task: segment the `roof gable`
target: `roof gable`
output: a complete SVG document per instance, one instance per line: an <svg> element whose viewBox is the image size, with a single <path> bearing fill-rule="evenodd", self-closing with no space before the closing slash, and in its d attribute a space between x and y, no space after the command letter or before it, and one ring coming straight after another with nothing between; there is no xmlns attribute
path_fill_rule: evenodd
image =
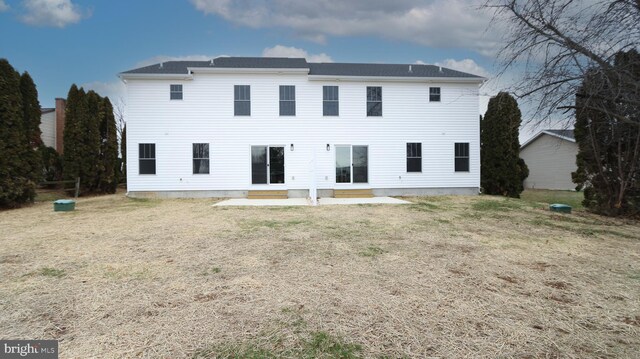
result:
<svg viewBox="0 0 640 359"><path fill-rule="evenodd" d="M525 147L534 142L543 135L549 135L569 142L576 143L574 136L574 130L558 130L548 129L541 131L521 145L520 150L524 149Z"/></svg>

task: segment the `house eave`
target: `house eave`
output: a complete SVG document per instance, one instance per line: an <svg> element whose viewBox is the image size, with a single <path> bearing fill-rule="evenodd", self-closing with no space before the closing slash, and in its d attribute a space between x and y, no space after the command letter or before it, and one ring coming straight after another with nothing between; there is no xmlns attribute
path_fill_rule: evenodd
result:
<svg viewBox="0 0 640 359"><path fill-rule="evenodd" d="M117 75L120 79L126 82L126 80L192 80L194 75L190 74L161 74L139 73L121 73Z"/></svg>
<svg viewBox="0 0 640 359"><path fill-rule="evenodd" d="M532 143L543 135L547 135L561 139L574 143L577 141L573 138L568 137L564 136L545 130L543 130L538 133L521 145L520 150L522 150L527 146Z"/></svg>
<svg viewBox="0 0 640 359"><path fill-rule="evenodd" d="M481 77L466 78L462 77L457 78L449 77L415 77L393 76L346 76L338 75L340 76L332 75L309 75L309 81L354 81L383 82L404 82L427 83L475 83L480 84L486 81L488 79Z"/></svg>

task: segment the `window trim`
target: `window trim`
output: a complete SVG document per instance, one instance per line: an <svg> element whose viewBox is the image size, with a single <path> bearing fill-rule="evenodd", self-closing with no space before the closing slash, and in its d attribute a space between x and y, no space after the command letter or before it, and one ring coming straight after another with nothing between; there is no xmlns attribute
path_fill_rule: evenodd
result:
<svg viewBox="0 0 640 359"><path fill-rule="evenodd" d="M210 143L207 143L203 142L201 143L192 143L192 174L195 175L208 175L211 173L210 160ZM207 157L197 158L193 156L195 149L196 144L197 145L207 145ZM208 163L207 170L209 171L205 173L198 172L195 172L195 160L204 160L206 159Z"/></svg>
<svg viewBox="0 0 640 359"><path fill-rule="evenodd" d="M383 117L383 101L382 86L366 86L366 117ZM377 101L370 101L369 98L369 89L371 89L372 88L379 88L380 90L380 99ZM380 114L378 115L370 115L369 110L369 104L372 103L380 103Z"/></svg>
<svg viewBox="0 0 640 359"><path fill-rule="evenodd" d="M234 85L234 113L234 117L250 117L251 115L251 86L249 85ZM238 114L236 111L236 107L235 105L238 103L243 103L246 102L249 104L249 113L247 114ZM248 91L247 93L248 95L248 99L244 99L240 100L236 98L236 93L237 95L236 89L239 87L247 87Z"/></svg>
<svg viewBox="0 0 640 359"><path fill-rule="evenodd" d="M296 86L294 85L279 85L279 116L282 117L296 117L297 115L296 92ZM282 114L282 105L284 102L293 103L293 114ZM293 100L283 100L283 91L282 93L283 88L292 88L293 90Z"/></svg>
<svg viewBox="0 0 640 359"><path fill-rule="evenodd" d="M144 175L142 176L151 175L156 175L157 173L157 162L156 147L156 143L138 143L138 175ZM140 165L143 161L153 161L154 167L154 169L153 173L141 173L141 170L142 166ZM153 145L153 147L154 157L140 157L144 154L140 151L141 149L140 145L141 146L145 146L146 145Z"/></svg>
<svg viewBox="0 0 640 359"><path fill-rule="evenodd" d="M335 85L323 85L322 89L323 91L323 101L322 103L323 105L322 109L323 113L323 117L339 117L340 115L340 111L339 90L339 86ZM327 103L336 103L337 105L337 113L335 114L329 114L325 113L325 104ZM325 93L325 88L335 88L336 92L336 98L338 99L332 100L327 100L325 97L326 91Z"/></svg>
<svg viewBox="0 0 640 359"><path fill-rule="evenodd" d="M423 165L422 146L422 142L406 142L405 149L408 152L408 145L413 144L419 144L420 150L420 156L416 156L410 157L408 153L407 152L406 155L406 172L407 174L418 173L422 173L423 171ZM420 170L418 171L409 171L409 159L414 159L419 157L420 161Z"/></svg>
<svg viewBox="0 0 640 359"><path fill-rule="evenodd" d="M170 101L180 101L184 99L183 95L184 89L182 84L170 84ZM173 86L180 86L180 91L174 90L173 91ZM175 94L179 94L180 96L180 98L173 98L174 93Z"/></svg>
<svg viewBox="0 0 640 359"><path fill-rule="evenodd" d="M429 102L436 102L441 103L442 98L442 94L441 87L429 87ZM433 100L432 97L433 96L437 95L436 94L432 94L432 89L437 89L438 91L437 96L438 96L437 100Z"/></svg>
<svg viewBox="0 0 640 359"><path fill-rule="evenodd" d="M455 142L454 145L454 172L470 173L470 143L468 142ZM466 157L467 163L467 169L465 170L457 170L456 167L456 163L455 163L457 159L465 159ZM459 144L466 144L467 150L467 155L465 156L458 156L456 152L458 143Z"/></svg>

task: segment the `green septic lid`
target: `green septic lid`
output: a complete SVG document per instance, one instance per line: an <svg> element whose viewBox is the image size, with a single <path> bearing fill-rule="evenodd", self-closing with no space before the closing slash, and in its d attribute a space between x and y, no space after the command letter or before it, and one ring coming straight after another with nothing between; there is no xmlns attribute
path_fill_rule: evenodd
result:
<svg viewBox="0 0 640 359"><path fill-rule="evenodd" d="M58 204L71 204L76 202L73 200L63 199L59 199L61 200L57 200L53 203Z"/></svg>

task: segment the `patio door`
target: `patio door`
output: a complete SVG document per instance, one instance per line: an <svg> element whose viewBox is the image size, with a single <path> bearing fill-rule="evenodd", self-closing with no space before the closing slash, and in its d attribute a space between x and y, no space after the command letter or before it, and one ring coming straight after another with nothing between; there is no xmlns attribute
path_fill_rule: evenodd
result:
<svg viewBox="0 0 640 359"><path fill-rule="evenodd" d="M252 184L284 184L285 180L284 165L285 167L284 156L285 151L283 146L251 146L251 158Z"/></svg>
<svg viewBox="0 0 640 359"><path fill-rule="evenodd" d="M336 183L368 183L368 146L336 145Z"/></svg>

